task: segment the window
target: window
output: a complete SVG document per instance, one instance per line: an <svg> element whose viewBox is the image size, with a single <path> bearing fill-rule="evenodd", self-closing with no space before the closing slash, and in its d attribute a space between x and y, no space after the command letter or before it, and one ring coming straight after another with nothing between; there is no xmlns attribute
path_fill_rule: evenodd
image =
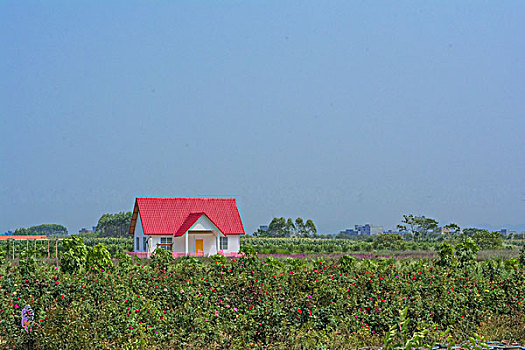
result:
<svg viewBox="0 0 525 350"><path fill-rule="evenodd" d="M143 237L143 250L145 251L149 250L146 248L148 248L147 245L147 237Z"/></svg>
<svg viewBox="0 0 525 350"><path fill-rule="evenodd" d="M170 251L172 250L172 238L170 237L161 237L161 243L160 247L163 249Z"/></svg>
<svg viewBox="0 0 525 350"><path fill-rule="evenodd" d="M220 237L220 250L227 250L228 248L228 237Z"/></svg>
<svg viewBox="0 0 525 350"><path fill-rule="evenodd" d="M140 251L140 242L139 237L136 237L136 251Z"/></svg>

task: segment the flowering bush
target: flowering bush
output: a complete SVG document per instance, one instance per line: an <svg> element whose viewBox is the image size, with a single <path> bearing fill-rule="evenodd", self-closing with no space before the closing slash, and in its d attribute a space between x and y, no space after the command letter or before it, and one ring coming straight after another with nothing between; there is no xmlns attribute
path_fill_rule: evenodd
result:
<svg viewBox="0 0 525 350"><path fill-rule="evenodd" d="M380 346L387 335L395 343L400 341L401 333L391 333L402 320L402 336L417 335L417 341L428 345L446 339L439 337L449 328L449 337L460 342L477 332L489 339L495 335L525 343L525 272L522 266L515 264L472 262L463 266L443 266L429 259L400 259L375 257L371 259L331 258L312 260L293 258L260 259L254 253L239 259L186 258L168 262L163 269L152 267L147 260L127 261L98 273L69 271L49 265L40 266L38 274L26 276L16 267L0 267L0 348L79 349L112 349L116 348L139 349L226 349L298 347L353 348L368 345ZM31 305L33 312L32 332L24 331L21 305ZM483 269L493 271L491 280L483 274Z"/></svg>

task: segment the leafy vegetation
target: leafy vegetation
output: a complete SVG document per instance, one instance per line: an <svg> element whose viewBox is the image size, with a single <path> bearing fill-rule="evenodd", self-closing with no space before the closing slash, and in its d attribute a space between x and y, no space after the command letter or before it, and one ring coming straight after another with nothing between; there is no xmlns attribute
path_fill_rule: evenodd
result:
<svg viewBox="0 0 525 350"><path fill-rule="evenodd" d="M314 260L290 258L259 258L253 246L243 246L246 254L242 259L227 259L223 257L174 259L159 250L153 260L138 260L121 255L117 264L107 264L107 251L99 244L90 250L78 236L64 242L65 252L70 254L71 261L62 260L60 267L34 262L32 251L24 252L19 267L4 264L0 269L0 348L79 349L164 349L325 348L354 348L366 346L383 346L387 349L427 347L438 342L450 345L463 342L478 344L481 337L496 340L504 339L525 342L525 267L518 259L475 261L475 243L468 240L455 246L442 244L437 259L356 259L346 255L338 258L320 257Z"/></svg>
<svg viewBox="0 0 525 350"><path fill-rule="evenodd" d="M75 235L65 240L63 244L65 251L61 259L61 264L64 271L71 272L80 272L85 268L88 250L83 241L80 237Z"/></svg>

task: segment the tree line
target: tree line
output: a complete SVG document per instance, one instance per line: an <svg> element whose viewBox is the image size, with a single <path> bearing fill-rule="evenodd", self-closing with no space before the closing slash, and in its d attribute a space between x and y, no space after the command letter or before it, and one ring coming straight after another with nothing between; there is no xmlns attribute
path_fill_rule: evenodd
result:
<svg viewBox="0 0 525 350"><path fill-rule="evenodd" d="M286 237L303 238L314 237L317 233L317 229L314 223L311 219L304 220L300 217L296 218L295 222L290 218L286 219L283 217L276 218L275 216L269 224L267 229L259 228L253 235L257 237L270 237L279 238Z"/></svg>
<svg viewBox="0 0 525 350"><path fill-rule="evenodd" d="M58 224L42 224L40 225L32 226L28 228L18 228L14 231L14 235L44 235L48 236L55 235L67 235L68 231L66 227L62 225Z"/></svg>
<svg viewBox="0 0 525 350"><path fill-rule="evenodd" d="M129 212L121 212L113 214L106 213L102 215L98 221L95 231L96 234L101 237L127 237L132 217L132 212L128 211Z"/></svg>

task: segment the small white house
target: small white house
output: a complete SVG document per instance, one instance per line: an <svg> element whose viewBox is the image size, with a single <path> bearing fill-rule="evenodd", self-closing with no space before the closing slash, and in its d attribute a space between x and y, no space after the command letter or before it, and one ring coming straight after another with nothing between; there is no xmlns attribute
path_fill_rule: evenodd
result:
<svg viewBox="0 0 525 350"><path fill-rule="evenodd" d="M150 256L158 247L172 252L177 256L206 256L218 254L233 255L239 252L240 244L240 236L245 234L235 199L195 198L136 198L132 219L129 230L129 234L134 234L135 254Z"/></svg>

